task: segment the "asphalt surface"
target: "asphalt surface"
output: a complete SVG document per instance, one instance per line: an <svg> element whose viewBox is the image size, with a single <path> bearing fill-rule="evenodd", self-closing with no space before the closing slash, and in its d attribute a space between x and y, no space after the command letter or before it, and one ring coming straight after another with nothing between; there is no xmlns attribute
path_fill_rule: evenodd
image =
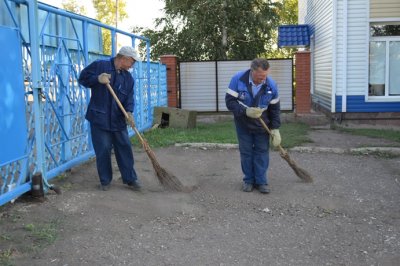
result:
<svg viewBox="0 0 400 266"><path fill-rule="evenodd" d="M134 192L123 186L115 165L115 178L109 191L99 191L94 161L73 169L59 184L63 189L63 194L58 196L49 192L44 203L20 201L7 210L9 217L20 217L19 224L3 218L1 229L11 236L19 234L26 223L41 224L51 221L56 221L57 236L55 241L32 252L21 252L22 244L16 246L10 261L16 265L399 265L400 257L400 158L386 153L351 153L348 149L380 145L384 147L396 145L379 140L345 135L329 130L318 130L311 133L314 143L308 144L308 148L340 148L347 151L342 153L323 151L290 150L291 159L314 176L314 182L310 184L302 182L277 152L271 152L269 177L272 193L266 196L256 191L246 193L241 191L241 174L238 150L234 147L213 147L205 145L156 149L155 153L161 165L180 179L185 185L198 187L193 192L185 193L167 191L158 184L146 154L140 150L135 151L136 167L144 186L143 192Z"/></svg>

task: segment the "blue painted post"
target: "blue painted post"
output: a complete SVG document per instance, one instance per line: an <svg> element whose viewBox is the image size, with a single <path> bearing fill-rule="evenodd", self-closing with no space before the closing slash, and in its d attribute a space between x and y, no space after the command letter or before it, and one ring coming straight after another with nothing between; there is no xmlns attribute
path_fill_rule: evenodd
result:
<svg viewBox="0 0 400 266"><path fill-rule="evenodd" d="M40 68L41 64L39 56L39 43L38 45L39 36L37 31L38 27L38 8L36 0L28 0L28 12L30 40L31 46L30 45L31 59L31 70L32 86L34 102L33 104L34 110L35 122L35 127L36 155L37 165L35 170L42 173L43 178L46 178L45 153L43 127L42 104L42 85L41 81Z"/></svg>
<svg viewBox="0 0 400 266"><path fill-rule="evenodd" d="M84 20L82 24L82 31L83 39L82 41L83 45L84 63L83 68L88 65L89 58L88 43L88 36L87 38L88 32L88 21ZM93 152L93 145L90 130L89 124L86 120L85 124L88 132L88 142L89 147ZM84 88L87 96L86 99L86 106L88 106L89 105L91 92L89 88ZM79 72L83 69L79 68ZM81 86L81 89L83 89L83 86Z"/></svg>
<svg viewBox="0 0 400 266"><path fill-rule="evenodd" d="M111 38L112 42L111 45L112 43L111 52L111 56L115 56L116 52L117 53L116 49L117 51L116 33L115 29L114 31L113 29L111 32Z"/></svg>
<svg viewBox="0 0 400 266"><path fill-rule="evenodd" d="M148 116L149 120L148 118L147 125L149 121L151 121L152 114L151 97L151 86L150 61L150 43L147 39L146 44L146 49L147 67L147 103L148 109L147 107Z"/></svg>
<svg viewBox="0 0 400 266"><path fill-rule="evenodd" d="M157 96L157 106L160 106L161 98L161 94L162 90L161 85L161 62L159 62L158 65L158 69L157 74L158 80L157 85L158 83Z"/></svg>
<svg viewBox="0 0 400 266"><path fill-rule="evenodd" d="M139 101L139 103L135 102L135 106L137 104L139 104L139 112L141 115L140 114L139 124L139 128L141 128L143 124L144 120L143 116L144 112L143 113L144 108L143 103L143 89L142 74L143 70L142 67L142 63L141 61L139 62L134 63L139 65L138 66L137 76L136 78L138 82L137 87L137 89L136 94L137 92L139 97L135 97L135 101L137 98Z"/></svg>
<svg viewBox="0 0 400 266"><path fill-rule="evenodd" d="M63 123L64 130L68 133L71 132L71 108L70 104L68 100L68 94L71 89L69 75L72 70L68 57L66 54L69 53L68 46L68 41L65 41L63 38L59 37L59 48L61 48L60 57L60 62L56 62L62 70L60 79L63 81L59 85L60 97L59 102L60 100L62 106L60 109L60 113L55 115L61 115L59 121ZM62 144L62 162L67 161L72 158L71 147L71 141L67 141ZM63 16L61 18L62 22L60 26L61 28L61 36L68 36L67 25L67 17ZM61 140L67 140L70 136L63 136ZM65 47L65 53L62 52ZM64 84L64 87L60 86L60 85Z"/></svg>

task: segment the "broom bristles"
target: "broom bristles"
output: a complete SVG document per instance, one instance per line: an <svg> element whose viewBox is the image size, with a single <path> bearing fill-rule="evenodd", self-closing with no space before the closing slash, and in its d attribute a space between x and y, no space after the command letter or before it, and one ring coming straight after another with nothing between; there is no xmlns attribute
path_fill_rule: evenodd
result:
<svg viewBox="0 0 400 266"><path fill-rule="evenodd" d="M280 155L283 159L287 161L289 165L293 170L298 177L304 181L308 183L309 183L313 182L313 178L311 176L307 171L300 167L292 160L287 152L282 149L281 151L280 149Z"/></svg>
<svg viewBox="0 0 400 266"><path fill-rule="evenodd" d="M188 190L186 188L177 177L171 174L161 167L156 158L154 153L150 150L145 150L148 155L151 161L157 177L160 183L165 187L175 191L184 192Z"/></svg>
<svg viewBox="0 0 400 266"><path fill-rule="evenodd" d="M161 184L171 189L178 191L190 191L186 187L182 185L178 178L170 174L164 169L160 165L157 160L153 152L145 139L141 135L136 126L132 117L128 115L128 114L109 83L107 83L106 86L110 93L113 97L126 118L142 144L143 147L150 159L157 176Z"/></svg>

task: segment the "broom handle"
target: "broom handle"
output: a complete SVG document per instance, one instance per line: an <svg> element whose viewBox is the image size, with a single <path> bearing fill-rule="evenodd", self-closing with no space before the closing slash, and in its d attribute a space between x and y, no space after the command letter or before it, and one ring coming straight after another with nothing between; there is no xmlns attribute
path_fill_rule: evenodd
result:
<svg viewBox="0 0 400 266"><path fill-rule="evenodd" d="M272 136L271 131L262 119L260 116L258 119L264 128L268 133L268 134ZM282 147L281 145L278 145L278 149L279 149L281 155L286 155L287 153ZM248 106L242 102L240 101L238 101L238 103L246 108L249 108L249 106ZM267 110L267 108L264 108L263 111Z"/></svg>
<svg viewBox="0 0 400 266"><path fill-rule="evenodd" d="M146 151L148 146L148 145L146 141L145 141L136 127L133 120L131 119L125 109L117 96L109 83L106 84L106 85L109 91L113 97L126 118L130 124L132 128L135 132L139 139L145 149Z"/></svg>
<svg viewBox="0 0 400 266"><path fill-rule="evenodd" d="M261 117L259 118L258 119L266 131L272 136L272 135L271 131L262 119ZM283 154L283 155L287 153L282 147L279 143L278 148L281 154Z"/></svg>

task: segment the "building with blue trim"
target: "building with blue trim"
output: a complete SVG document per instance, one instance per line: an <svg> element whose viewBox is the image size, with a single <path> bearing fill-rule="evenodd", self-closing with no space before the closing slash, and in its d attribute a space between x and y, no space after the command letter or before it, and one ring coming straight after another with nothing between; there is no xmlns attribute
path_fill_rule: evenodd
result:
<svg viewBox="0 0 400 266"><path fill-rule="evenodd" d="M327 112L340 119L344 118L355 119L359 117L400 119L400 1L396 0L299 0L299 24L308 26L310 39L309 47L311 54L311 94L313 107Z"/></svg>

